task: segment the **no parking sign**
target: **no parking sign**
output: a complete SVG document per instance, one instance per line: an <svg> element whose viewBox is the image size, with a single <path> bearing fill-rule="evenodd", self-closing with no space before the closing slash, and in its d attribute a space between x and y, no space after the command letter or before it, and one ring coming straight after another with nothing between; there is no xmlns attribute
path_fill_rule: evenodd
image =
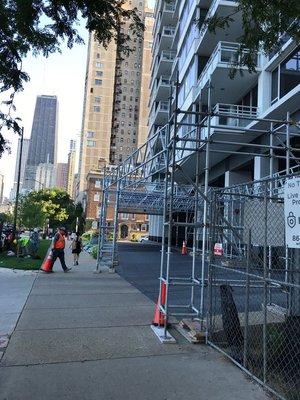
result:
<svg viewBox="0 0 300 400"><path fill-rule="evenodd" d="M222 243L215 243L214 248L214 255L217 255L222 256L223 254L223 247Z"/></svg>
<svg viewBox="0 0 300 400"><path fill-rule="evenodd" d="M296 177L287 180L285 184L284 191L284 201L285 223L285 231L286 245L290 248L300 248L300 177Z"/></svg>

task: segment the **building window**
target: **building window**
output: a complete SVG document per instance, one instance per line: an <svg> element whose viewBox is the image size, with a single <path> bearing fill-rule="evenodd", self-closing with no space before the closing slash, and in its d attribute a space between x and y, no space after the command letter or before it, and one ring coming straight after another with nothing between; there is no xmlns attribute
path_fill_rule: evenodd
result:
<svg viewBox="0 0 300 400"><path fill-rule="evenodd" d="M87 146L90 147L95 147L96 146L96 142L92 140L88 140L87 142Z"/></svg>
<svg viewBox="0 0 300 400"><path fill-rule="evenodd" d="M100 200L100 195L101 194L98 193L94 194L94 200L95 202L99 202Z"/></svg>
<svg viewBox="0 0 300 400"><path fill-rule="evenodd" d="M96 76L98 77L102 77L103 75L103 71L96 71Z"/></svg>
<svg viewBox="0 0 300 400"><path fill-rule="evenodd" d="M95 79L95 85L100 86L102 85L102 80L100 79Z"/></svg>
<svg viewBox="0 0 300 400"><path fill-rule="evenodd" d="M100 102L101 104L101 97L98 96L94 98L94 102L99 104Z"/></svg>
<svg viewBox="0 0 300 400"><path fill-rule="evenodd" d="M135 220L135 214L131 214L131 219L134 220Z"/></svg>
<svg viewBox="0 0 300 400"><path fill-rule="evenodd" d="M141 227L141 231L145 232L146 230L147 232L147 225L146 224L142 224Z"/></svg>
<svg viewBox="0 0 300 400"><path fill-rule="evenodd" d="M99 62L96 62L96 68L103 68L103 63Z"/></svg>
<svg viewBox="0 0 300 400"><path fill-rule="evenodd" d="M128 220L129 218L129 214L127 213L123 213L122 212L121 217L123 220Z"/></svg>
<svg viewBox="0 0 300 400"><path fill-rule="evenodd" d="M100 112L100 106L94 106L94 112Z"/></svg>
<svg viewBox="0 0 300 400"><path fill-rule="evenodd" d="M89 138L93 138L94 136L94 132L92 131L87 131L86 135L88 139Z"/></svg>
<svg viewBox="0 0 300 400"><path fill-rule="evenodd" d="M95 188L101 188L101 181L100 180L96 180L95 183Z"/></svg>
<svg viewBox="0 0 300 400"><path fill-rule="evenodd" d="M295 51L290 54L272 73L271 99L271 104L275 103L278 99L284 96L300 84L300 46Z"/></svg>

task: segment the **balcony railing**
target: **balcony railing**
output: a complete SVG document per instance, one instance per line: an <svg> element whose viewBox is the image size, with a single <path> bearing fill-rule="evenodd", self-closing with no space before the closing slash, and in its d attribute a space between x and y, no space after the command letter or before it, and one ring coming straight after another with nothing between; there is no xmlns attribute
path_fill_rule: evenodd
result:
<svg viewBox="0 0 300 400"><path fill-rule="evenodd" d="M174 60L176 56L176 52L174 51L167 50L163 50L160 55L157 59L154 68L154 77L156 74L160 64L162 61L166 62L173 63Z"/></svg>
<svg viewBox="0 0 300 400"><path fill-rule="evenodd" d="M162 7L161 11L157 11L157 12L155 15L155 23L153 28L153 32L157 32L160 31L162 22L163 22L164 18L164 13L174 13L175 9L175 2L172 2L168 3L164 3L163 7ZM159 8L161 8L160 6Z"/></svg>
<svg viewBox="0 0 300 400"><path fill-rule="evenodd" d="M160 87L164 86L165 87L169 87L171 86L171 82L169 78L164 76L161 76L159 80L157 81L156 82L153 89L152 95L150 100L150 104L151 104L155 101L157 94L158 91Z"/></svg>
<svg viewBox="0 0 300 400"><path fill-rule="evenodd" d="M157 110L165 112L168 112L169 110L169 102L165 101L162 101L158 103L158 105Z"/></svg>
<svg viewBox="0 0 300 400"><path fill-rule="evenodd" d="M259 111L258 107L250 106L239 105L229 104L217 103L213 109L213 113L216 114L212 119L212 125L221 125L237 127L244 127L246 126L258 117Z"/></svg>
<svg viewBox="0 0 300 400"><path fill-rule="evenodd" d="M156 106L152 105L152 110L149 117L149 124L150 126L154 124L157 119L159 113L164 113L164 114L169 112L169 102L167 101L161 101L157 103L156 102Z"/></svg>
<svg viewBox="0 0 300 400"><path fill-rule="evenodd" d="M214 65L216 68L219 63L224 64L229 67L232 67L238 65L241 59L244 55L250 52L246 49L242 51L242 54L239 54L238 52L240 48L240 44L236 43L224 42L219 42L217 46L213 52L206 65L200 75L198 79L199 84L202 82L206 75L210 75L209 71ZM258 53L257 58L256 68L260 66L260 57Z"/></svg>
<svg viewBox="0 0 300 400"><path fill-rule="evenodd" d="M169 12L174 12L175 10L175 2L171 2L169 3L165 3L164 7L164 11Z"/></svg>
<svg viewBox="0 0 300 400"><path fill-rule="evenodd" d="M174 51L163 50L160 57L160 60L168 61L172 61L174 60L176 56L176 52Z"/></svg>

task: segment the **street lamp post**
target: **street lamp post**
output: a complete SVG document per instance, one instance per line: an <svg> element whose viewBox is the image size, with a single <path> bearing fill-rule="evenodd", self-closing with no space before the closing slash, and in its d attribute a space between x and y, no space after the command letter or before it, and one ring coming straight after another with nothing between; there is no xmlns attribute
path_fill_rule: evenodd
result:
<svg viewBox="0 0 300 400"><path fill-rule="evenodd" d="M21 167L22 160L23 146L24 132L24 128L22 128L21 131L20 151L19 158L18 172L17 185L16 195L15 202L14 216L13 225L13 239L15 239L16 233L17 219L18 215L19 195L20 187Z"/></svg>

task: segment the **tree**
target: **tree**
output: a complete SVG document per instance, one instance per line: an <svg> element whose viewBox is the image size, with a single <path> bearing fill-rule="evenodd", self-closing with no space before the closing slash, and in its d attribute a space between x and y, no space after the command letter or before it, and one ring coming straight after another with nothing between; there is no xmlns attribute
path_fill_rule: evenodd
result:
<svg viewBox="0 0 300 400"><path fill-rule="evenodd" d="M49 221L49 226L54 229L62 225L63 225L69 230L75 230L77 216L82 224L82 218L83 210L81 204L75 204L66 191L62 189L55 188L53 189L45 189L38 191L33 191L22 197L20 204L20 221L22 225L28 228L43 227L47 218Z"/></svg>
<svg viewBox="0 0 300 400"><path fill-rule="evenodd" d="M217 29L228 29L239 13L241 15L243 26L243 34L239 39L240 47L237 59L233 67L242 66L247 66L250 72L255 71L257 56L258 51L263 51L266 55L275 50L280 49L282 42L284 39L283 34L287 35L299 43L300 39L300 0L239 0L239 5L234 11L224 16L221 16L217 14L210 18L207 18L204 24L212 32L216 32ZM245 49L250 50L245 53ZM233 71L237 71L234 67Z"/></svg>
<svg viewBox="0 0 300 400"><path fill-rule="evenodd" d="M42 204L37 201L33 195L34 191L28 195L22 196L19 203L19 225L31 229L37 227L43 227L46 219L46 215L43 211Z"/></svg>
<svg viewBox="0 0 300 400"><path fill-rule="evenodd" d="M116 41L118 51L126 55L130 52L130 39L132 35L140 36L143 30L143 26L136 9L127 10L124 6L125 0L1 0L0 8L0 92L8 92L9 99L3 103L0 112L0 156L7 146L2 134L2 128L6 127L20 134L20 120L14 116L15 111L14 100L16 94L24 89L24 83L29 81L29 74L22 69L22 60L31 52L35 55L41 54L46 57L55 52L60 52L61 41L66 40L68 47L72 48L75 43L84 43L76 28L81 17L86 21L86 28L95 35L96 39L106 48L111 41ZM121 28L126 21L130 21L129 32L125 33Z"/></svg>

